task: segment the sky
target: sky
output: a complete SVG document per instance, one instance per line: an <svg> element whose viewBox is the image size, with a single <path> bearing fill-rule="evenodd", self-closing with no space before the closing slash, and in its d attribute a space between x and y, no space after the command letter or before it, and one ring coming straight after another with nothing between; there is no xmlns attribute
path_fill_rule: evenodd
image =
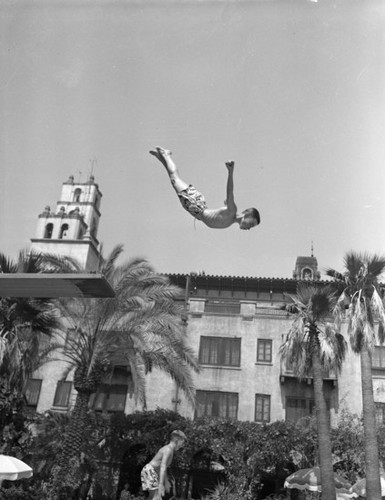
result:
<svg viewBox="0 0 385 500"><path fill-rule="evenodd" d="M344 253L351 250L385 254L385 3L381 0L263 0L245 1L209 0L1 1L0 6L0 251L13 258L34 238L39 215L47 204L56 209L62 185L70 175L84 183L92 172L103 194L98 238L107 254L116 244L124 244L124 259L140 256L148 259L161 273L203 272L215 275L291 278L297 256L310 256L312 245L321 271L328 266L342 270ZM224 204L227 172L224 161L235 160L235 198L239 211L254 205L261 214L261 226L242 232L236 224L224 230L210 229L184 211L171 186L163 166L147 152L157 146L171 149L182 178L203 192L210 208Z"/></svg>

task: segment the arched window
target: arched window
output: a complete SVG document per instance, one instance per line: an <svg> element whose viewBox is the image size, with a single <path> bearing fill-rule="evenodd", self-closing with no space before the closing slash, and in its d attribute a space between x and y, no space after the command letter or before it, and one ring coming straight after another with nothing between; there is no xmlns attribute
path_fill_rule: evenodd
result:
<svg viewBox="0 0 385 500"><path fill-rule="evenodd" d="M312 280L313 278L313 273L311 269L309 268L304 268L302 271L302 279L307 280Z"/></svg>
<svg viewBox="0 0 385 500"><path fill-rule="evenodd" d="M72 217L78 217L80 215L80 211L79 207L77 207L75 208L69 212L69 216Z"/></svg>
<svg viewBox="0 0 385 500"><path fill-rule="evenodd" d="M67 236L68 231L69 227L68 224L63 224L61 227L60 232L59 239L65 239Z"/></svg>
<svg viewBox="0 0 385 500"><path fill-rule="evenodd" d="M74 192L74 196L73 201L76 202L80 202L80 200L81 192L82 192L80 188L76 188Z"/></svg>
<svg viewBox="0 0 385 500"><path fill-rule="evenodd" d="M52 238L53 226L53 224L52 223L48 223L45 227L44 239L45 238L49 239Z"/></svg>

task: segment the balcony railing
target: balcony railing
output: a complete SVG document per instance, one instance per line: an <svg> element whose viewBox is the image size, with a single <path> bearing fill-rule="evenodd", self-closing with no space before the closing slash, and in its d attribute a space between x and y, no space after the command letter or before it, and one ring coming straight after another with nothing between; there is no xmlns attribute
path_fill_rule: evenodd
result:
<svg viewBox="0 0 385 500"><path fill-rule="evenodd" d="M204 313L212 314L225 315L237 315L241 314L241 302L210 301L206 301L204 305ZM274 308L275 307L259 307L257 306L254 311L254 315L262 315L273 316L286 317L289 315L286 311Z"/></svg>
<svg viewBox="0 0 385 500"><path fill-rule="evenodd" d="M293 373L295 372L291 369L287 368L282 368L281 371L281 382L283 382L285 378L299 378ZM324 370L323 375L323 380L328 381L337 381L337 377L336 373L332 370ZM302 377L303 380L309 382L310 384L313 379L313 375L310 373Z"/></svg>
<svg viewBox="0 0 385 500"><path fill-rule="evenodd" d="M207 313L211 313L227 315L231 314L232 315L236 315L240 314L240 303L212 302L209 301L205 303L204 312Z"/></svg>
<svg viewBox="0 0 385 500"><path fill-rule="evenodd" d="M287 317L290 315L285 310L277 309L273 307L256 307L256 312L255 310L256 315L265 315L274 316Z"/></svg>

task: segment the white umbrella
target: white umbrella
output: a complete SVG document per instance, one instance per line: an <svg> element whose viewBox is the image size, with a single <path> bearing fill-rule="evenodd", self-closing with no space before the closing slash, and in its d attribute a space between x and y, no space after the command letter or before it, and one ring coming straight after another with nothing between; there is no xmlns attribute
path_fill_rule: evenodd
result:
<svg viewBox="0 0 385 500"><path fill-rule="evenodd" d="M356 498L358 496L365 497L366 497L366 480L365 478L358 481L352 486L351 490ZM385 477L382 473L380 477L381 487L381 495L385 497Z"/></svg>
<svg viewBox="0 0 385 500"><path fill-rule="evenodd" d="M22 461L14 457L0 454L0 483L4 480L9 480L13 481L24 478L30 478L33 474L32 468L30 467Z"/></svg>

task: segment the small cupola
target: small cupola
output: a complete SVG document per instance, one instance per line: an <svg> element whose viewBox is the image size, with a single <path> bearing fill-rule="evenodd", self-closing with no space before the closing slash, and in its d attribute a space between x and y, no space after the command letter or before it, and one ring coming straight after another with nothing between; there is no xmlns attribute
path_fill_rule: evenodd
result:
<svg viewBox="0 0 385 500"><path fill-rule="evenodd" d="M298 256L296 260L295 268L293 272L293 278L299 280L308 280L315 281L320 280L321 274L318 269L318 263L316 258L313 254L313 247L312 249L311 256Z"/></svg>

